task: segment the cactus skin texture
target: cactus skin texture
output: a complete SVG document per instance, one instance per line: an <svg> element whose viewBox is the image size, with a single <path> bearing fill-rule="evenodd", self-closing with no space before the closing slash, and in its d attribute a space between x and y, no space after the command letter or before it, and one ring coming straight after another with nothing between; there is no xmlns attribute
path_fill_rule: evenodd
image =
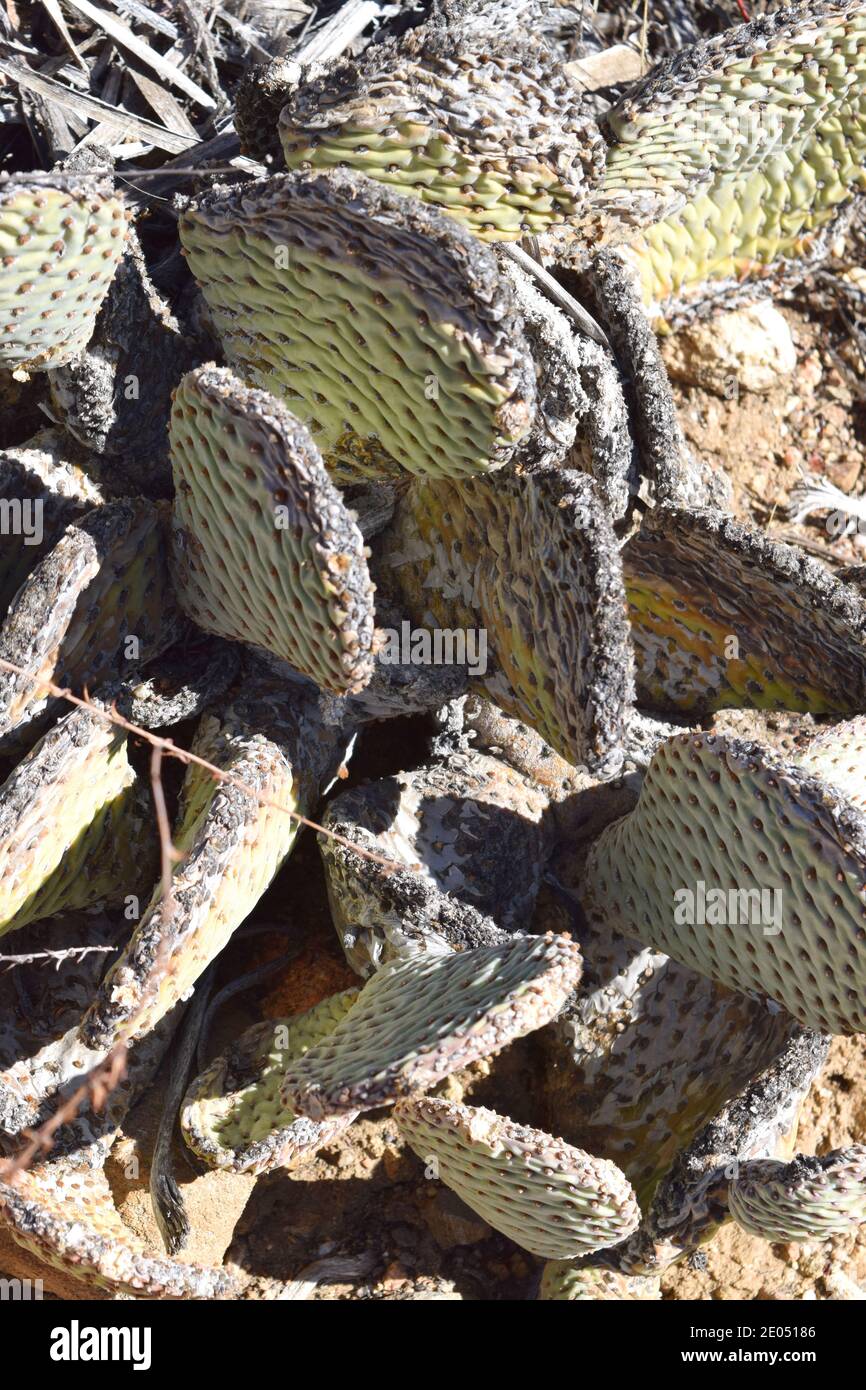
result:
<svg viewBox="0 0 866 1390"><path fill-rule="evenodd" d="M141 888L156 869L156 843L147 805L127 756L127 735L90 712L77 708L62 718L15 768L0 790L0 935L61 912L103 904L118 904Z"/></svg>
<svg viewBox="0 0 866 1390"><path fill-rule="evenodd" d="M774 13L730 31L663 62L606 116L613 140L604 178L593 202L622 225L621 230L652 223L627 254L640 273L646 301L678 317L703 299L711 303L746 280L782 276L822 249L822 234L831 228L834 215L857 192L866 191L866 14L861 0L818 0Z"/></svg>
<svg viewBox="0 0 866 1390"><path fill-rule="evenodd" d="M483 629L487 635L488 671L473 677L473 687L508 714L526 722L569 762L595 770L621 754L625 713L634 693L618 541L593 481L583 474L547 468L525 474L509 473L462 482L414 483L403 498L383 544L382 586L391 583L417 624L428 624L430 612L444 629Z"/></svg>
<svg viewBox="0 0 866 1390"><path fill-rule="evenodd" d="M740 1164L738 1174L731 1182L728 1195L729 1213L740 1227L754 1235L775 1242L820 1240L852 1231L866 1220L866 1146L860 1145L834 1151L821 1157L798 1156L788 1164L768 1159L756 1159Z"/></svg>
<svg viewBox="0 0 866 1390"><path fill-rule="evenodd" d="M547 1262L543 1271L539 1297L540 1301L659 1301L661 1297L659 1279L649 1276L629 1276L614 1270L601 1267L582 1267L571 1262L555 1260Z"/></svg>
<svg viewBox="0 0 866 1390"><path fill-rule="evenodd" d="M336 479L344 483L408 472L436 476L464 476L504 465L532 424L535 406L535 372L508 284L500 277L494 255L449 219L358 174L337 170L319 176L291 174L205 196L182 216L179 231L188 262L211 309L229 361L239 375L281 398L309 431Z"/></svg>
<svg viewBox="0 0 866 1390"><path fill-rule="evenodd" d="M663 745L652 759L635 811L603 831L588 854L586 904L597 923L615 927L732 989L767 995L810 1029L843 1034L866 1031L866 948L862 923L866 909L866 818L831 786L785 762L763 745L702 734L678 736ZM677 893L697 893L704 883L705 922L688 923L688 900ZM781 904L781 922L763 923L756 908L762 889L771 894L768 905ZM711 889L725 897L710 898Z"/></svg>
<svg viewBox="0 0 866 1390"><path fill-rule="evenodd" d="M467 35L463 25L442 23L437 16L431 24L409 32L401 40L372 45L359 61L343 65L296 89L281 112L278 128L287 167L325 168L346 164L445 211L485 240L514 240L573 222L581 214L588 190L601 177L605 146L595 122L582 108L579 95L546 45L524 34L517 38L490 27L480 38Z"/></svg>
<svg viewBox="0 0 866 1390"><path fill-rule="evenodd" d="M348 990L324 1000L306 1012L290 1018L263 1021L249 1029L194 1080L185 1097L180 1116L181 1131L188 1146L209 1164L229 1171L259 1174L278 1168L294 1169L312 1157L317 1149L333 1141L355 1118L354 1111L318 1122L297 1115L280 1100L280 1088L287 1066L331 1033L357 1000L359 990Z"/></svg>
<svg viewBox="0 0 866 1390"><path fill-rule="evenodd" d="M263 646L333 694L354 693L367 684L373 669L373 590L366 562L363 537L326 472L317 449L289 412L265 392L248 390L226 370L208 366L186 375L175 392L170 431L175 488L172 568L180 603L198 625L214 634Z"/></svg>
<svg viewBox="0 0 866 1390"><path fill-rule="evenodd" d="M620 1243L637 1229L641 1215L630 1184L614 1163L587 1154L546 1133L517 1124L486 1109L468 1107L432 1097L415 1097L398 1102L394 1117L412 1149L427 1165L434 1166L436 1175L489 1224L534 1255L549 1259L569 1259Z"/></svg>
<svg viewBox="0 0 866 1390"><path fill-rule="evenodd" d="M721 511L656 507L623 550L623 568L636 656L638 689L642 703L662 712L704 713L725 707L750 707L851 715L866 704L866 606L855 585L840 583L821 563L742 525Z"/></svg>
<svg viewBox="0 0 866 1390"><path fill-rule="evenodd" d="M71 188L67 190L13 180L0 187L0 365L26 371L59 366L73 359L86 345L93 330L96 314L114 275L122 253L127 223L121 199Z"/></svg>
<svg viewBox="0 0 866 1390"><path fill-rule="evenodd" d="M46 716L61 704L46 691L45 681L81 692L85 686L91 689L114 676L127 677L170 645L177 632L179 615L168 577L162 522L157 507L141 498L108 503L70 525L56 545L35 568L15 598L0 632L0 657L26 670L26 675L0 671L0 744L18 741L24 732L38 731Z"/></svg>
<svg viewBox="0 0 866 1390"><path fill-rule="evenodd" d="M375 1108L429 1087L476 1060L496 1053L513 1041L553 1019L580 978L580 951L566 936L522 937L502 945L482 947L460 953L386 964L363 988L356 1004L325 1041L310 1049L302 1060L287 1072L282 1089L283 1102L314 1119Z"/></svg>

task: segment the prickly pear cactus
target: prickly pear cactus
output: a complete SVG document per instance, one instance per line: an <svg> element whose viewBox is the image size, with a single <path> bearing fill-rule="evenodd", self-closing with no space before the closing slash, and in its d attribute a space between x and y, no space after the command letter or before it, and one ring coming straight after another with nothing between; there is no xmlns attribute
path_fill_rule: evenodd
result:
<svg viewBox="0 0 866 1390"><path fill-rule="evenodd" d="M836 1033L865 1032L866 943L864 885L866 878L866 822L861 811L830 785L783 761L768 748L719 735L685 734L666 742L653 757L635 811L602 832L587 859L587 901L597 921L619 929L734 990L769 996L809 1028Z"/></svg>
<svg viewBox="0 0 866 1390"><path fill-rule="evenodd" d="M866 1220L866 1146L855 1146L818 1157L799 1155L788 1164L767 1159L750 1161L741 1165L730 1186L728 1199L729 1213L743 1229L768 1240L778 1242L820 1240L851 1231Z"/></svg>
<svg viewBox="0 0 866 1390"><path fill-rule="evenodd" d="M85 347L93 330L96 314L112 280L123 249L127 218L120 198L75 186L74 179L64 188L15 177L0 185L0 262L3 272L0 281L0 365L28 371L58 366L71 360Z"/></svg>
<svg viewBox="0 0 866 1390"><path fill-rule="evenodd" d="M396 1121L415 1153L483 1219L534 1255L549 1259L568 1259L618 1244L636 1230L641 1216L629 1182L613 1163L595 1158L543 1132L523 1126L486 1109L465 1107L443 1099L420 1097L400 1101L395 1110Z"/></svg>
<svg viewBox="0 0 866 1390"><path fill-rule="evenodd" d="M262 646L334 694L362 689L372 673L373 595L362 535L332 483L309 436L287 410L265 392L248 390L227 370L209 366L185 375L174 396L170 434L175 489L173 548L173 573L180 603L198 625L212 633Z"/></svg>
<svg viewBox="0 0 866 1390"><path fill-rule="evenodd" d="M181 1130L188 1146L209 1164L233 1171L260 1174L278 1168L293 1169L312 1157L316 1150L334 1140L355 1118L354 1111L319 1121L296 1115L281 1099L280 1090L287 1067L333 1031L357 1000L358 990L348 990L328 998L301 1015L257 1023L205 1069L189 1087L180 1115Z"/></svg>
<svg viewBox="0 0 866 1390"><path fill-rule="evenodd" d="M488 1056L554 1018L581 976L580 952L566 937L521 937L501 946L482 947L459 954L396 962L382 967L365 986L353 1008L325 1041L314 1047L285 1076L281 1097L298 1111L315 1119L381 1106L413 1092L423 1090L480 1057Z"/></svg>
<svg viewBox="0 0 866 1390"><path fill-rule="evenodd" d="M644 1276L628 1276L611 1269L600 1267L583 1267L570 1261L548 1261L544 1269L539 1295L541 1301L658 1301L661 1297L658 1278Z"/></svg>
<svg viewBox="0 0 866 1390"><path fill-rule="evenodd" d="M357 174L338 170L315 176L292 174L207 195L184 214L179 230L188 261L210 307L234 371L283 400L310 433L340 482L408 473L438 477L462 477L503 465L529 430L535 409L535 374L511 294L491 253L452 221Z"/></svg>

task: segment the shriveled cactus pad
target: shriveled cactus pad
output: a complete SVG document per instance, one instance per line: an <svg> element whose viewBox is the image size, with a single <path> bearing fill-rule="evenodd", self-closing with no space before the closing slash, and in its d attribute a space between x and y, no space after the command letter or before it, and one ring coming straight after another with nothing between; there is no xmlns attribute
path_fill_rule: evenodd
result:
<svg viewBox="0 0 866 1390"><path fill-rule="evenodd" d="M422 1097L400 1101L394 1116L413 1150L451 1188L489 1224L535 1255L550 1259L568 1259L619 1243L637 1228L641 1216L629 1182L613 1163L595 1158L543 1132L523 1126L483 1108L474 1109L441 1099Z"/></svg>
<svg viewBox="0 0 866 1390"><path fill-rule="evenodd" d="M57 544L35 568L15 598L0 632L0 657L24 671L0 671L0 739L39 718L57 703L47 690L47 682L81 692L113 676L127 677L161 652L176 636L178 613L167 575L167 558L160 515L155 505L140 499L110 503L95 509L68 527Z"/></svg>
<svg viewBox="0 0 866 1390"><path fill-rule="evenodd" d="M253 1026L199 1075L188 1090L181 1112L181 1128L188 1146L213 1166L239 1172L263 1173L276 1168L294 1168L313 1155L316 1149L335 1139L355 1118L353 1111L318 1122L298 1115L280 1099L280 1089L287 1067L334 1030L358 998L358 990L348 990L328 998L304 1013L288 1019L268 1020Z"/></svg>
<svg viewBox="0 0 866 1390"><path fill-rule="evenodd" d="M485 632L488 669L473 677L476 687L507 713L525 721L570 762L597 767L621 753L625 712L633 691L618 542L594 483L585 475L551 468L525 474L511 472L462 482L414 483L402 501L383 545L384 559L408 609L418 623Z"/></svg>
<svg viewBox="0 0 866 1390"><path fill-rule="evenodd" d="M592 118L584 111L578 93L546 46L523 30L518 38L498 28L496 16L475 33L458 17L450 24L438 14L431 23L398 41L373 45L359 62L341 66L293 92L279 119L279 133L287 166L319 168L347 164L448 212L482 238L511 240L575 221L603 166L604 144Z"/></svg>
<svg viewBox="0 0 866 1390"><path fill-rule="evenodd" d="M402 472L456 478L499 466L507 460L532 423L535 397L533 368L508 284L500 277L494 257L469 234L439 214L346 170L315 176L295 174L208 195L183 215L181 236L191 268L212 311L228 357L238 373L281 398L310 431L328 466L344 481Z"/></svg>
<svg viewBox="0 0 866 1390"><path fill-rule="evenodd" d="M403 1095L430 1088L446 1076L480 1058L496 1053L515 1039L541 1027L555 1016L580 978L580 950L566 937L520 937L502 946L482 947L459 954L395 962L385 966L366 984L353 1008L326 1040L311 1049L286 1076L281 1096L299 1112L315 1119L388 1104Z"/></svg>
<svg viewBox="0 0 866 1390"><path fill-rule="evenodd" d="M817 1157L798 1156L789 1164L767 1159L750 1161L741 1165L730 1186L728 1201L730 1213L739 1225L749 1232L773 1242L820 1240L852 1230L866 1220L866 1147L859 1145Z"/></svg>
<svg viewBox="0 0 866 1390"><path fill-rule="evenodd" d="M0 934L60 912L102 903L120 903L129 894L136 893L156 867L155 840L152 821L127 756L127 735L95 715L81 709L70 712L51 729L11 774L0 791Z"/></svg>
<svg viewBox="0 0 866 1390"><path fill-rule="evenodd" d="M866 826L862 812L829 785L783 761L764 746L713 735L683 735L666 742L653 757L636 810L601 833L587 860L587 898L598 921L612 925L737 991L768 995L810 1028L839 1033L866 1031Z"/></svg>
<svg viewBox="0 0 866 1390"><path fill-rule="evenodd" d="M85 347L93 330L96 313L108 289L123 250L127 222L121 199L74 186L74 179L67 189L15 178L0 185L0 365L33 370L57 366L67 362Z"/></svg>
<svg viewBox="0 0 866 1390"><path fill-rule="evenodd" d="M837 581L823 565L790 546L782 545L716 511L691 512L659 506L648 515L639 533L624 547L623 562L637 662L639 690L645 701L662 710L703 712L731 705L843 714L857 712L866 702L866 607L856 587Z"/></svg>
<svg viewBox="0 0 866 1390"><path fill-rule="evenodd" d="M372 672L373 597L362 537L307 434L287 410L265 392L246 389L229 371L210 366L185 375L175 393L170 432L175 488L173 571L181 604L200 627L231 639L256 642L337 695L362 688Z"/></svg>

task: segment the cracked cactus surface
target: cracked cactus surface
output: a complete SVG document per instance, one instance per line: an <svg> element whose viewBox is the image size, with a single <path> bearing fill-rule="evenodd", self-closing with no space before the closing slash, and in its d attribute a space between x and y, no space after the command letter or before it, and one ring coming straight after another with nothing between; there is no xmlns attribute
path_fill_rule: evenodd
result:
<svg viewBox="0 0 866 1390"><path fill-rule="evenodd" d="M568 1259L618 1244L636 1230L641 1216L629 1182L614 1164L585 1153L544 1132L526 1127L486 1109L465 1107L443 1099L420 1097L399 1101L394 1117L414 1152L487 1223L536 1256L551 1259Z"/></svg>
<svg viewBox="0 0 866 1390"><path fill-rule="evenodd" d="M866 1031L866 889L866 822L861 811L834 788L758 744L710 734L685 734L662 745L650 764L635 811L603 831L587 855L586 901L596 920L633 936L731 989L772 998L808 1028L843 1034Z"/></svg>
<svg viewBox="0 0 866 1390"><path fill-rule="evenodd" d="M86 345L93 330L96 314L108 290L122 253L127 223L122 199L75 187L71 178L69 187L53 187L21 177L0 184L0 365L26 371L58 366L72 360Z"/></svg>
<svg viewBox="0 0 866 1390"><path fill-rule="evenodd" d="M544 866L545 848L540 824L549 798L505 764L490 756L466 751L408 774L379 780L344 792L330 803L324 824L332 834L318 837L328 879L328 895L334 922L349 964L362 976L398 955L452 950L465 944L462 938L449 940L444 896L451 898L455 910L465 903L509 932L521 928L530 918ZM391 865L401 865L428 894L427 919L422 925L406 902L403 912L392 913L394 886ZM354 846L377 856L373 860L355 852Z"/></svg>
<svg viewBox="0 0 866 1390"><path fill-rule="evenodd" d="M623 549L623 567L636 660L638 689L642 702L663 712L701 713L730 706L852 715L866 702L866 608L856 586L838 581L822 563L742 525L721 511L656 507Z"/></svg>
<svg viewBox="0 0 866 1390"><path fill-rule="evenodd" d="M81 692L85 686L91 689L114 676L126 677L170 645L177 631L177 608L168 578L164 535L160 514L155 505L137 498L100 506L69 526L55 546L36 567L16 595L0 631L0 658L22 669L0 672L0 745L38 726L59 704L47 688L48 682Z"/></svg>
<svg viewBox="0 0 866 1390"><path fill-rule="evenodd" d="M328 998L301 1015L259 1023L246 1031L226 1052L215 1058L190 1086L181 1109L180 1126L187 1145L211 1166L233 1171L260 1174L279 1168L293 1169L303 1164L320 1148L337 1138L355 1118L354 1111L317 1121L298 1115L281 1099L280 1091L287 1068L336 1028L357 1000L359 990L348 990Z"/></svg>
<svg viewBox="0 0 866 1390"><path fill-rule="evenodd" d="M209 305L229 361L238 374L281 398L309 431L335 477L343 483L404 473L459 478L498 467L508 460L532 425L535 407L535 372L508 284L500 275L493 254L449 219L348 170L319 175L291 174L207 195L184 214L179 230L189 265Z"/></svg>
<svg viewBox="0 0 866 1390"><path fill-rule="evenodd" d="M326 1040L309 1050L301 1062L286 1073L281 1096L300 1113L315 1119L375 1108L417 1091L424 1090L477 1059L497 1053L514 1040L554 1019L581 976L580 950L566 937L520 937L508 943L424 959L397 961L382 967L363 988L354 1006Z"/></svg>
<svg viewBox="0 0 866 1390"><path fill-rule="evenodd" d="M743 1163L731 1182L728 1197L729 1212L738 1225L750 1233L775 1242L822 1240L852 1231L866 1220L866 1147L857 1145L818 1157L799 1155L788 1164L767 1159Z"/></svg>
<svg viewBox="0 0 866 1390"><path fill-rule="evenodd" d="M227 371L209 365L184 376L174 396L170 433L175 488L172 568L181 607L203 629L234 640L253 642L276 655L335 695L359 691L373 672L373 590L368 571L363 538L307 433L283 406L263 391L250 391Z"/></svg>
<svg viewBox="0 0 866 1390"><path fill-rule="evenodd" d="M548 46L525 31L515 36L503 31L493 16L480 32L471 30L447 5L426 25L398 39L375 44L358 61L340 65L292 92L279 117L279 135L288 168L350 166L448 213L485 240L514 240L578 221L589 190L601 177L606 149L597 125L581 104L579 89L571 83Z"/></svg>
<svg viewBox="0 0 866 1390"><path fill-rule="evenodd" d="M570 763L598 768L621 757L623 726L633 687L619 547L611 522L591 479L582 474L550 468L528 473L507 472L490 479L412 484L382 542L381 584L396 587L407 610L419 625L485 632L487 669L473 675L473 686L508 714L525 721Z"/></svg>
<svg viewBox="0 0 866 1390"><path fill-rule="evenodd" d="M866 191L866 12L861 0L816 0L771 14L695 46L659 65L606 116L612 142L596 204L620 226L619 236L640 225L647 228L626 254L639 271L645 298L652 307L681 312L701 301L730 295L746 280L781 276L822 251L822 235L832 228L834 216L855 193Z"/></svg>
<svg viewBox="0 0 866 1390"><path fill-rule="evenodd" d="M79 708L63 717L15 768L0 790L0 935L61 912L103 904L118 904L141 888L156 868L156 844L144 795L127 756L127 735L94 714Z"/></svg>

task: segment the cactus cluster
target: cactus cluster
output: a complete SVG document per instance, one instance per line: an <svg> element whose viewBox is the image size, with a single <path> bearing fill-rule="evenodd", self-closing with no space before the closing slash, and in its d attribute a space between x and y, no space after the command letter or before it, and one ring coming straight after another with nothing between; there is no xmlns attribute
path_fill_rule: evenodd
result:
<svg viewBox="0 0 866 1390"><path fill-rule="evenodd" d="M421 23L404 16L349 58L299 72L287 58L244 76L235 125L261 170L235 163L221 185L201 171L173 220L138 221L104 163L0 180L0 362L53 422L39 433L30 418L0 456L0 929L31 950L83 934L86 955L55 984L0 973L0 1154L13 1156L86 1074L124 1052L128 1066L104 1111L91 1093L21 1173L0 1165L0 1225L37 1258L115 1294L157 1298L298 1297L297 1289L173 1259L184 1208L170 1169L174 1125L200 1165L249 1176L314 1166L387 1119L407 1194L435 1179L485 1223L481 1239L520 1247L527 1295L553 1301L654 1300L660 1273L729 1222L766 1241L823 1241L866 1223L866 1150L856 1143L813 1158L792 1144L799 1110L827 1055L830 1034L866 1034L866 616L861 584L733 519L726 480L688 452L652 326L802 276L864 190L866 0L809 0L685 49L610 101L570 77L544 0L435 0ZM170 1256L157 1255L123 1226L104 1167L125 1115L170 1053L151 1193ZM302 969L305 1003L258 1011L260 972L234 979L236 956L261 931L315 941L316 844L337 942L356 986ZM255 1020L233 1042L211 1027L218 1004L243 987ZM137 402L136 354L157 359L149 399ZM402 650L402 631L414 642L450 639L444 659ZM291 857L304 822L317 836Z"/></svg>

